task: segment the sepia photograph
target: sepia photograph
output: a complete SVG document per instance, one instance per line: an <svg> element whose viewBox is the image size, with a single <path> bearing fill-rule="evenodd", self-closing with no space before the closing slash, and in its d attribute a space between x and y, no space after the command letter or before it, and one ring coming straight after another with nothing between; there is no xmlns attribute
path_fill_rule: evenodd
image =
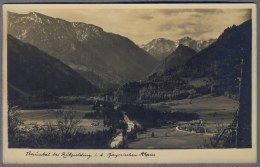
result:
<svg viewBox="0 0 260 167"><path fill-rule="evenodd" d="M107 157L108 161L124 162L119 158L136 157L140 163L142 157L153 158L167 152L167 157L171 157L170 151L183 151L185 155L196 150L203 153L210 151L237 151L251 156L256 157L256 7L252 4L224 4L220 5L186 4L82 4L78 5L60 4L6 4L3 9L3 43L3 125L4 157L16 150L26 150L22 155L33 160L58 155L67 160L64 156L79 158L83 156L87 159L98 155L93 153L103 150L99 158ZM75 150L85 153L74 153ZM166 160L162 158L158 162ZM16 162L27 162L22 160Z"/></svg>

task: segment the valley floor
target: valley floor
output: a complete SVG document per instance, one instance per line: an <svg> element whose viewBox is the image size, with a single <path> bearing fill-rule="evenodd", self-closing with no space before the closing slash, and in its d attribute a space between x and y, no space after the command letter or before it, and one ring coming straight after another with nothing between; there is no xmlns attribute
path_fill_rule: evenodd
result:
<svg viewBox="0 0 260 167"><path fill-rule="evenodd" d="M204 127L207 128L208 132L204 134L195 132L191 133L177 127L179 125L169 123L168 125L156 128L150 128L145 131L138 133L136 139L127 143L127 148L135 149L150 148L177 149L181 148L184 149L205 148L205 144L209 143L209 138L216 132L218 128L222 128L228 126L233 120L238 106L238 102L224 96L214 97L208 95L198 97L191 100L189 99L177 100L164 102L149 104L149 107L165 112L178 112L195 113L199 114L200 119L202 122ZM20 117L24 122L26 127L29 127L36 123L39 125L43 125L49 122L55 121L54 109L44 109L40 110L19 110ZM80 125L84 132L102 131L105 127L103 123L103 119L95 119L83 118ZM72 107L72 109L77 111L77 117L82 119L86 113L93 112L92 105L72 105L72 106L63 106L63 110L68 110ZM115 137L111 144L117 146L122 140L122 135L118 134L119 136ZM134 125L133 121L125 118L128 125L128 130L129 132Z"/></svg>
<svg viewBox="0 0 260 167"><path fill-rule="evenodd" d="M225 127L232 123L235 114L238 107L238 102L224 96L214 97L208 95L195 98L191 101L189 99L177 100L165 102L150 104L149 105L154 108L158 109L165 112L193 112L198 113L200 117L203 121L204 127L210 130L213 135L217 130L217 128ZM136 140L128 143L128 148L204 148L209 141L211 135L205 134L201 134L191 133L183 131L177 131L175 126L164 126L166 127L155 128L151 128L144 132L139 134ZM154 133L154 137L152 137L152 133Z"/></svg>
<svg viewBox="0 0 260 167"><path fill-rule="evenodd" d="M194 134L183 132L178 131L173 127L164 127L162 128L153 128L149 129L145 132L138 135L138 137L135 141L128 143L128 148L164 148L162 149L174 148L178 149L183 148L181 149L190 148L203 148L203 147L205 140L208 140L208 136L205 136L201 134ZM153 132L155 135L154 137L150 137Z"/></svg>

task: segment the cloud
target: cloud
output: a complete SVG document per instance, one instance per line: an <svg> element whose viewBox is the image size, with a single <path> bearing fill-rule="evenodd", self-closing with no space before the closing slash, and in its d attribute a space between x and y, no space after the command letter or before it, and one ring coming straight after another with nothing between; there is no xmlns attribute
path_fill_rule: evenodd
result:
<svg viewBox="0 0 260 167"><path fill-rule="evenodd" d="M192 36L193 38L200 39L201 35L203 34L210 33L212 31L211 27L203 26L205 27L199 26L181 26L181 32L177 34L180 36Z"/></svg>
<svg viewBox="0 0 260 167"><path fill-rule="evenodd" d="M234 24L238 25L251 18L251 10L245 9L168 9L137 9L133 8L129 9L111 8L95 9L97 8L79 9L75 9L71 10L67 9L49 9L31 9L30 10L42 13L52 17L59 18L73 22L83 22L96 25L101 27L106 31L115 33L129 38L138 44L146 43L155 38L165 38L175 40L183 37L184 36L189 36L196 39L203 39L216 38L228 27ZM18 12L27 13L29 10L21 9L12 12Z"/></svg>
<svg viewBox="0 0 260 167"><path fill-rule="evenodd" d="M222 10L218 9L173 9L175 10L171 9L160 9L159 12L164 15L174 15L180 13L205 13L203 14L208 13L215 13L222 12Z"/></svg>
<svg viewBox="0 0 260 167"><path fill-rule="evenodd" d="M144 15L139 18L146 20L150 20L154 18L153 16L148 15Z"/></svg>
<svg viewBox="0 0 260 167"><path fill-rule="evenodd" d="M251 10L247 10L244 15L244 19L247 20L251 19L252 18L252 14Z"/></svg>
<svg viewBox="0 0 260 167"><path fill-rule="evenodd" d="M173 24L169 23L166 23L158 26L158 31L168 31L173 30L175 26Z"/></svg>

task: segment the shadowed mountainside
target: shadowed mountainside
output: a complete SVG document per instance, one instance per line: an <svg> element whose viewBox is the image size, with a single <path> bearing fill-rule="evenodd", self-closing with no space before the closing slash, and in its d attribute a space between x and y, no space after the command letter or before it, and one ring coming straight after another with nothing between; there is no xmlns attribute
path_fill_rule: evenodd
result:
<svg viewBox="0 0 260 167"><path fill-rule="evenodd" d="M177 49L174 51L168 56L164 59L160 61L160 62L157 66L153 71L152 73L162 73L166 71L170 70L176 67L184 65L187 61L191 59L196 53L197 52L187 46L180 44Z"/></svg>
<svg viewBox="0 0 260 167"><path fill-rule="evenodd" d="M157 65L157 60L141 49L133 42L127 38L116 34L106 32L101 28L94 25L78 22L70 22L60 19L47 16L39 13L33 12L26 14L20 14L9 12L8 15L8 33L22 41L33 45L50 55L58 59L83 75L86 79L95 84L101 79L103 83L114 84L124 83L128 81L141 79L151 72L153 68ZM90 72L95 74L89 75Z"/></svg>
<svg viewBox="0 0 260 167"><path fill-rule="evenodd" d="M18 97L17 95L25 96L34 95L55 95L53 96L62 95L77 95L88 94L92 93L97 92L98 89L80 75L65 64L43 52L37 48L29 44L24 43L16 39L10 35L8 35L8 93L9 97L14 98Z"/></svg>

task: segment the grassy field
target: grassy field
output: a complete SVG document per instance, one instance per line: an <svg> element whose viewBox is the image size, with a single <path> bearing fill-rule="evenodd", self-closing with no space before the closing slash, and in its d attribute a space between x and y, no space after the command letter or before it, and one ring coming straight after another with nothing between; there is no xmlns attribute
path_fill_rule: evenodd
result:
<svg viewBox="0 0 260 167"><path fill-rule="evenodd" d="M44 125L50 122L51 123L55 123L55 111L60 110L58 109L41 109L39 110L20 110L18 111L20 115L21 121L22 119L25 125L26 126L30 126L33 124ZM102 119L81 119L79 126L83 127L81 129L86 132L90 132L99 130L103 130L104 127ZM85 114L86 113L93 112L92 107L91 105L71 105L69 106L67 105L62 107L65 110L72 110L70 109L77 111L76 119L77 118L82 118ZM96 126L93 125L95 124Z"/></svg>
<svg viewBox="0 0 260 167"><path fill-rule="evenodd" d="M175 127L166 127L162 128L153 128L149 129L145 132L138 135L138 139L132 142L128 143L128 147L131 148L174 148L178 149L193 148L202 148L205 143L206 140L208 140L208 136L204 136L200 134L193 134L182 132L177 131L176 132ZM150 137L152 133L154 133L154 137Z"/></svg>
<svg viewBox="0 0 260 167"><path fill-rule="evenodd" d="M173 101L158 103L152 104L151 107L153 107L163 111L167 111L172 112L176 111L183 112L189 112L198 113L200 117L204 122L205 126L213 131L217 130L216 129L216 122L219 122L221 125L226 126L230 124L234 118L234 114L235 114L238 108L238 102L229 98L224 96L214 97L213 97L209 95L199 97L193 99L190 105L190 99L186 99Z"/></svg>
<svg viewBox="0 0 260 167"><path fill-rule="evenodd" d="M216 122L219 122L220 126L224 127L229 125L233 121L235 113L238 107L238 102L223 96L215 97L209 95L193 98L190 105L190 99L178 100L166 102L152 104L149 106L158 109L165 112L177 112L175 111L184 112L193 112L198 113L200 117L203 121L205 125L205 127L209 129L213 132L217 130ZM175 127L168 126L163 128L155 128L149 129L143 133L139 134L136 140L128 144L128 148L203 148L205 144L209 139L210 136L199 134L193 134L184 132L176 131ZM152 132L154 131L155 137L151 137Z"/></svg>

